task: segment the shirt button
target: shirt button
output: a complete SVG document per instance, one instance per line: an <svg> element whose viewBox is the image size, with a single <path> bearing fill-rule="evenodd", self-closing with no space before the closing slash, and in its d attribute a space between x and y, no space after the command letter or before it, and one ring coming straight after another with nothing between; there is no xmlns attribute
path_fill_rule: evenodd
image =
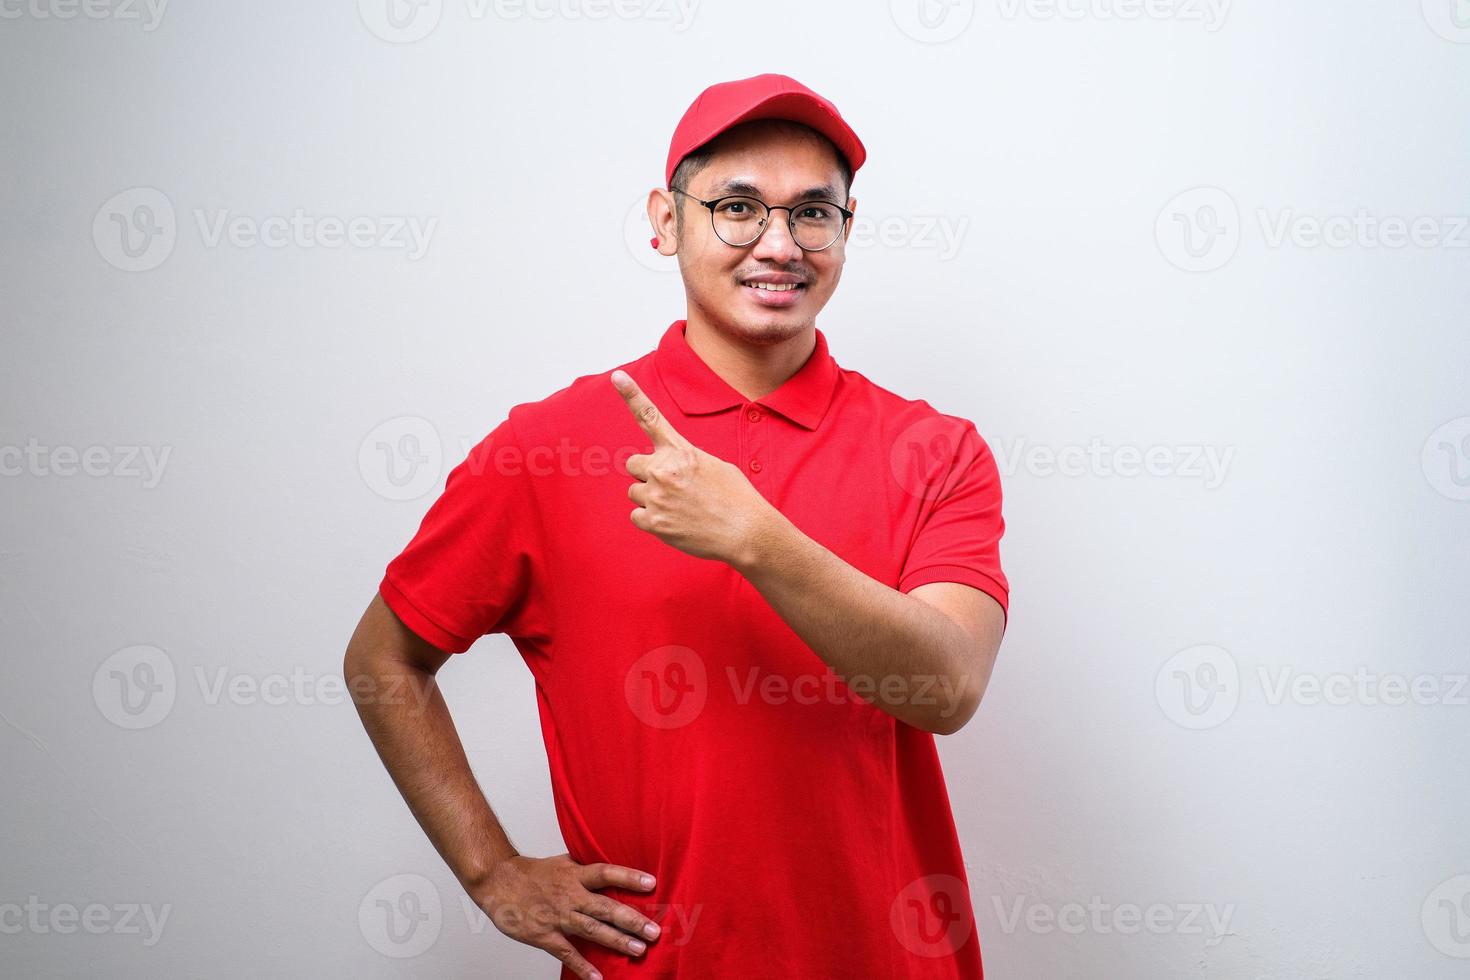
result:
<svg viewBox="0 0 1470 980"><path fill-rule="evenodd" d="M747 418L752 422L758 422L762 419L762 414L758 409L752 408L747 413Z"/></svg>
<svg viewBox="0 0 1470 980"><path fill-rule="evenodd" d="M749 463L749 468L754 472L760 472L762 468L762 465L760 461L756 459L751 459Z"/></svg>

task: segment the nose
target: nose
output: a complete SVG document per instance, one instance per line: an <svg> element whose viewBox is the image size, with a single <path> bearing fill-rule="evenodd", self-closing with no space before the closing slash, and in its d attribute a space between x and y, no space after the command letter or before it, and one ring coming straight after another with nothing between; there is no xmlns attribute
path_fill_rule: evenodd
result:
<svg viewBox="0 0 1470 980"><path fill-rule="evenodd" d="M752 257L766 259L778 263L787 263L801 259L805 253L794 240L789 223L789 211L783 210L771 210L767 219L767 226L753 247Z"/></svg>

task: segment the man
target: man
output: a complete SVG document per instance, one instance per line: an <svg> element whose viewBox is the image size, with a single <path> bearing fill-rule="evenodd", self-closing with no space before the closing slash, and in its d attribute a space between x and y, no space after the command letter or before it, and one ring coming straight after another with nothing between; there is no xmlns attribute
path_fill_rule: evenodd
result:
<svg viewBox="0 0 1470 980"><path fill-rule="evenodd" d="M678 260L688 299L687 318L670 324L653 352L604 374L583 377L540 402L517 405L450 475L412 542L391 564L348 649L344 668L358 691L385 691L409 681L424 698L358 698L363 722L412 811L468 893L505 934L557 956L564 978L976 978L983 975L968 886L933 737L959 730L980 704L1004 630L1009 588L997 556L1003 525L997 466L972 423L891 393L835 363L814 320L839 283L855 200L849 190L866 150L832 104L787 76L763 75L707 88L673 134L663 187L648 195L654 248ZM448 658L491 631L509 634L534 676L558 822L569 853L540 859L517 854L477 786L433 675Z"/></svg>

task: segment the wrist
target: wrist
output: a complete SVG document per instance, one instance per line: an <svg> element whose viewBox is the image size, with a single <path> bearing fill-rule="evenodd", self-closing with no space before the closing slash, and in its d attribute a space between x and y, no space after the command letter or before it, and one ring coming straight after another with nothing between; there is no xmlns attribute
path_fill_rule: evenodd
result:
<svg viewBox="0 0 1470 980"><path fill-rule="evenodd" d="M510 865L513 859L520 857L519 853L512 848L506 853L494 855L486 855L483 859L476 861L471 870L459 876L462 887L471 895L479 895L493 891L496 882Z"/></svg>
<svg viewBox="0 0 1470 980"><path fill-rule="evenodd" d="M762 497L760 503L729 564L746 578L751 578L769 563L770 557L778 549L781 536L789 523L783 514Z"/></svg>

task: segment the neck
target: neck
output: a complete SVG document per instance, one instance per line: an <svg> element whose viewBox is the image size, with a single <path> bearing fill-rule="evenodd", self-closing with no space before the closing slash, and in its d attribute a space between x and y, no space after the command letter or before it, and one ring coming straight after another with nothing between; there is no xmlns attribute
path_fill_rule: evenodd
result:
<svg viewBox="0 0 1470 980"><path fill-rule="evenodd" d="M815 322L810 321L793 332L746 333L734 326L717 323L704 317L692 308L686 318L685 338L692 350L724 381L750 401L755 401L776 390L805 364L816 347Z"/></svg>

